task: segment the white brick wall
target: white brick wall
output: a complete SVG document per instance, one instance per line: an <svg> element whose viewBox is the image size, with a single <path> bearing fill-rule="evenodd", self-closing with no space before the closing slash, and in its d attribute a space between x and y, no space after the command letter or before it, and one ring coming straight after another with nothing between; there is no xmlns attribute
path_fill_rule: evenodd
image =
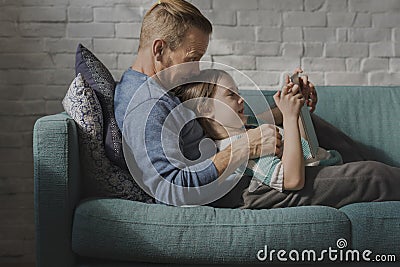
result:
<svg viewBox="0 0 400 267"><path fill-rule="evenodd" d="M32 151L32 128L35 120L40 116L60 112L62 108L60 103L74 74L74 55L77 44L81 42L95 53L110 69L116 80L133 61L137 48L142 15L156 0L2 0L0 7L0 171L0 265L32 266L34 261ZM300 65L310 74L310 78L316 85L400 85L400 0L191 0L214 24L214 33L205 58L231 65L241 70L263 88L277 88L282 78L282 72L291 70ZM251 84L241 76L237 82L246 87Z"/></svg>

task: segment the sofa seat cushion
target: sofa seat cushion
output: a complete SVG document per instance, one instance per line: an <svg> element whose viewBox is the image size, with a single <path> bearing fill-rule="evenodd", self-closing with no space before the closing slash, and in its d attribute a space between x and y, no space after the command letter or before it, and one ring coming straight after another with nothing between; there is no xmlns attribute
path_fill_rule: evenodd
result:
<svg viewBox="0 0 400 267"><path fill-rule="evenodd" d="M370 249L374 254L395 254L398 260L400 257L400 201L388 201L386 202L362 203L351 204L341 208L340 211L344 212L350 220L352 225L352 240L353 248L360 251Z"/></svg>
<svg viewBox="0 0 400 267"><path fill-rule="evenodd" d="M260 263L255 255L267 245L269 250L301 250L312 249L318 251L331 247L336 248L337 239L344 238L350 243L350 223L347 217L337 209L319 206L263 210L218 209L206 206L190 207L176 207L118 199L92 199L82 202L76 209L73 222L72 247L74 252L81 256L93 258L114 259L125 261L177 263L227 263Z"/></svg>

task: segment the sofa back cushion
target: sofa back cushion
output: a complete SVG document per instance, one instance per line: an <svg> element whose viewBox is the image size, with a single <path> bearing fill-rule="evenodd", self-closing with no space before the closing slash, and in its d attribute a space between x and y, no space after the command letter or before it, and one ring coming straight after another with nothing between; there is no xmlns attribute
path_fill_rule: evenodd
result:
<svg viewBox="0 0 400 267"><path fill-rule="evenodd" d="M318 95L319 101L317 110L317 114L340 129L355 140L365 145L373 156L374 159L388 164L394 166L400 167L400 143L397 139L400 133L400 120L397 115L400 114L400 87L380 86L328 86L318 88Z"/></svg>
<svg viewBox="0 0 400 267"><path fill-rule="evenodd" d="M400 120L398 116L400 113L400 86L319 86L316 88L318 95L318 101L316 114L342 131L355 141L363 145L374 159L390 165L400 167L400 143L397 139L400 133ZM259 95L255 90L244 91L244 90L240 93L253 108L255 113L261 112L265 102L260 100ZM276 91L261 91L272 107L274 104L272 96Z"/></svg>

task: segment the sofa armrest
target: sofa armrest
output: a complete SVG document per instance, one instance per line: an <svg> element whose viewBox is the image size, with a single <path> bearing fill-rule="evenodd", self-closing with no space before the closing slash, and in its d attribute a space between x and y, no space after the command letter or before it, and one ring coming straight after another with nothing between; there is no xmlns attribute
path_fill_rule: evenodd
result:
<svg viewBox="0 0 400 267"><path fill-rule="evenodd" d="M74 209L80 197L80 183L79 150L76 124L65 112L59 114L43 117L37 120L34 127L33 140L34 176L34 195L36 244L37 266L70 266L74 265L76 255L72 252L71 243L71 238L72 220Z"/></svg>

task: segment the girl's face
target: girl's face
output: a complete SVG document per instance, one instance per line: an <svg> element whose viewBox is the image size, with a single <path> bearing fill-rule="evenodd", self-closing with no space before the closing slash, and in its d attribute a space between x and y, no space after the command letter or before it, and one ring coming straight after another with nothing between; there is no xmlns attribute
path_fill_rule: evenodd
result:
<svg viewBox="0 0 400 267"><path fill-rule="evenodd" d="M235 128L242 128L246 121L246 117L244 115L244 102L243 98L239 94L238 89L233 79L228 75L223 75L218 81L218 83L214 97L214 119L222 125L226 127Z"/></svg>

